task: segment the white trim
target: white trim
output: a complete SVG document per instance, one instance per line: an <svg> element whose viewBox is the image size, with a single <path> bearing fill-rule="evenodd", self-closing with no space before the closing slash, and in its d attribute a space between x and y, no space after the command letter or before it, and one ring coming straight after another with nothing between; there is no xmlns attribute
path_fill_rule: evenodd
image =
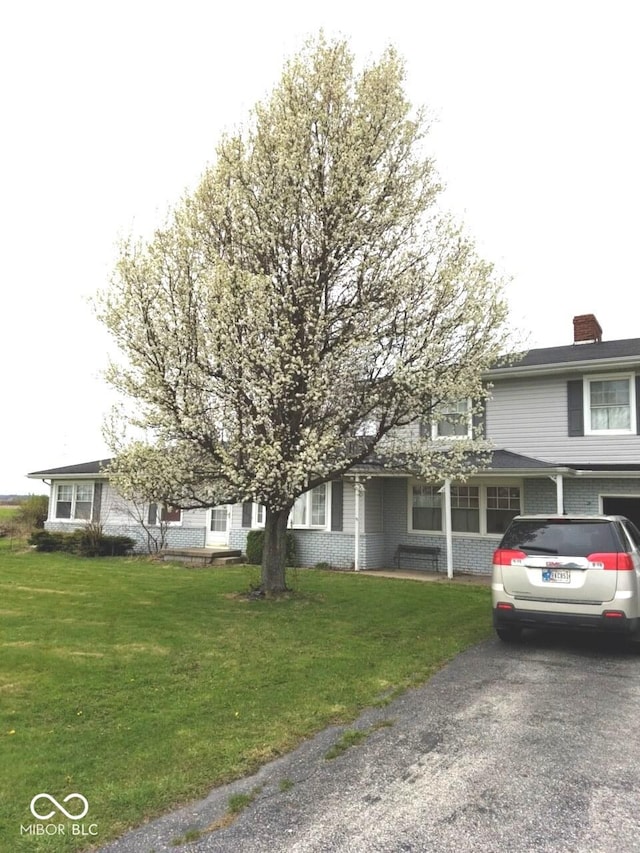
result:
<svg viewBox="0 0 640 853"><path fill-rule="evenodd" d="M446 555L447 575L449 579L453 579L453 534L451 520L451 479L446 479L444 485L444 522L446 542Z"/></svg>
<svg viewBox="0 0 640 853"><path fill-rule="evenodd" d="M603 503L603 499L607 498L620 499L636 499L640 502L640 491L634 494L622 494L618 493L614 494L598 494L599 508L599 514L604 516Z"/></svg>
<svg viewBox="0 0 640 853"><path fill-rule="evenodd" d="M612 374L590 374L583 377L584 435L608 436L636 434L636 406L635 383L635 373L614 373ZM616 381L627 380L629 387L629 429L591 429L591 382Z"/></svg>
<svg viewBox="0 0 640 853"><path fill-rule="evenodd" d="M361 496L365 489L364 485L360 482L360 478L356 475L354 482L354 571L360 571L360 508L361 504L360 500Z"/></svg>

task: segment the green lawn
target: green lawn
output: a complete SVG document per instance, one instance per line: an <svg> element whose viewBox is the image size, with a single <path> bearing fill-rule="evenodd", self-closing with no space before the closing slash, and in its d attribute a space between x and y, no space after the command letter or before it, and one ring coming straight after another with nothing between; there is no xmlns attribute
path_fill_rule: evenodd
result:
<svg viewBox="0 0 640 853"><path fill-rule="evenodd" d="M330 723L351 721L361 709L426 678L459 651L490 634L489 590L483 587L422 583L299 569L292 579L297 594L285 600L269 602L238 597L256 577L256 570L245 567L193 570L132 559L89 560L56 554L18 553L0 545L0 817L0 850L77 850L89 842L66 835L39 839L20 835L20 826L35 822L28 809L33 796L45 791L61 802L65 795L79 791L90 803L85 823L97 824L100 844L149 817L203 794L212 786L246 774Z"/></svg>

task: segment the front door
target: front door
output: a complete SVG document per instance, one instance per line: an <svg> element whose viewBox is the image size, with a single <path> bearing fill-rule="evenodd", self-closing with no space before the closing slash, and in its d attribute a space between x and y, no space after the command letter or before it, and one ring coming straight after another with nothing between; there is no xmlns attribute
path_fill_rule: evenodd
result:
<svg viewBox="0 0 640 853"><path fill-rule="evenodd" d="M229 537L230 505L222 505L208 510L207 515L207 530L205 542L205 547L224 547L228 546Z"/></svg>

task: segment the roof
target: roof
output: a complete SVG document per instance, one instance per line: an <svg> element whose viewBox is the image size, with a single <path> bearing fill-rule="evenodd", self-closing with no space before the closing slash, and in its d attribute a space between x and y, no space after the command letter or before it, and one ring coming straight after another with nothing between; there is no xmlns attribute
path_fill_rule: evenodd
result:
<svg viewBox="0 0 640 853"><path fill-rule="evenodd" d="M106 459L49 469L29 473L27 476L31 478L56 477L99 475L101 474L106 476L106 470L113 459Z"/></svg>
<svg viewBox="0 0 640 853"><path fill-rule="evenodd" d="M495 449L488 454L488 464L481 463L480 474L504 473L506 474L562 471L609 472L640 472L640 464L624 463L620 464L566 463L553 463L515 453L504 449ZM32 472L26 476L32 478L59 478L108 476L108 468L112 458ZM409 476L410 472L400 464L394 464L384 457L373 454L368 459L349 470L348 475L376 476ZM470 460L473 465L476 461L472 456Z"/></svg>
<svg viewBox="0 0 640 853"><path fill-rule="evenodd" d="M481 461L477 457L471 456L470 461L472 465L480 462L481 469L480 473L493 473L497 472L516 473L542 471L552 471L568 467L547 462L501 449L497 449L488 453L488 465ZM353 467L347 474L352 475L406 476L410 474L401 464L391 464L382 457L372 455L369 459Z"/></svg>
<svg viewBox="0 0 640 853"><path fill-rule="evenodd" d="M640 338L611 341L597 342L565 346L536 349L530 350L519 363L522 366L545 364L553 364L580 361L627 358L635 356L640 358Z"/></svg>
<svg viewBox="0 0 640 853"><path fill-rule="evenodd" d="M581 367L587 362L600 364L610 362L612 367L618 364L640 363L640 338L628 339L543 348L529 350L517 361L503 365L496 364L489 372L490 377L508 374L542 372L546 369L556 368Z"/></svg>
<svg viewBox="0 0 640 853"><path fill-rule="evenodd" d="M505 450L500 449L492 452L491 457L490 470L524 470L558 468L556 464L543 461L535 458L522 455Z"/></svg>

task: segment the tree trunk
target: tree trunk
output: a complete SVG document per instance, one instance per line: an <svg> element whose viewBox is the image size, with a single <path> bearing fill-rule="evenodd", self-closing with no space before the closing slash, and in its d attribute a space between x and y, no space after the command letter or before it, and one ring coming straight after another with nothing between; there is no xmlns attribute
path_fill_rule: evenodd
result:
<svg viewBox="0 0 640 853"><path fill-rule="evenodd" d="M262 562L262 590L267 596L283 592L287 589L285 577L286 555L286 538L290 507L276 511L266 510L264 544Z"/></svg>

